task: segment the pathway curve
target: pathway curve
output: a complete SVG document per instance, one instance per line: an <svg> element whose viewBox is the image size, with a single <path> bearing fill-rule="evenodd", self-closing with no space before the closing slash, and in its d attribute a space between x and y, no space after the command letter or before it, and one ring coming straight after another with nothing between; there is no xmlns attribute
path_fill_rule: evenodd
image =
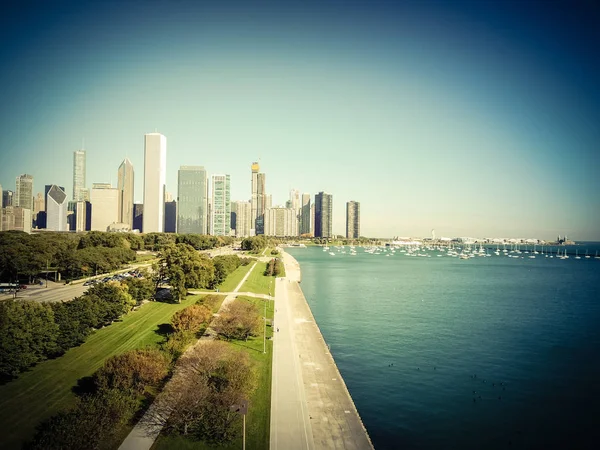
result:
<svg viewBox="0 0 600 450"><path fill-rule="evenodd" d="M357 449L373 450L372 444L349 393L316 323L299 285L301 278L299 265L291 255L282 252L287 278L277 279L275 322L280 331L275 335L274 346L271 409L271 427L270 450Z"/></svg>
<svg viewBox="0 0 600 450"><path fill-rule="evenodd" d="M155 402L151 405L145 414L134 427L118 449L121 450L149 450L152 446L162 430L162 426L157 423L156 417L162 415L166 421L174 405L166 404L162 401L160 395ZM233 301L237 296L243 294L237 292L255 268L256 262L247 273L234 290L227 295L220 307L217 314L221 313L227 305ZM188 353L203 341L214 339L216 334L209 326L202 337L192 346L187 349L185 353ZM165 390L169 388L169 383L166 384ZM173 379L177 376L176 372L173 376ZM252 294L256 296L262 294ZM221 295L226 293L217 293ZM181 358L185 357L184 353ZM242 293L245 295L249 293Z"/></svg>

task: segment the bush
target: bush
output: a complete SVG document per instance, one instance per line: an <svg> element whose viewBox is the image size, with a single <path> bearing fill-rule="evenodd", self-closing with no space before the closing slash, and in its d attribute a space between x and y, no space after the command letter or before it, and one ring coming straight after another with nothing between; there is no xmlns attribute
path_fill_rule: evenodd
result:
<svg viewBox="0 0 600 450"><path fill-rule="evenodd" d="M117 389L138 394L143 392L149 386L157 386L167 375L170 362L169 358L157 349L147 348L149 349L139 349L109 358L105 361L103 367L98 370L94 375L94 384L98 390Z"/></svg>
<svg viewBox="0 0 600 450"><path fill-rule="evenodd" d="M185 351L189 344L196 340L194 333L184 331L170 334L165 342L161 343L161 349L173 360L177 360Z"/></svg>

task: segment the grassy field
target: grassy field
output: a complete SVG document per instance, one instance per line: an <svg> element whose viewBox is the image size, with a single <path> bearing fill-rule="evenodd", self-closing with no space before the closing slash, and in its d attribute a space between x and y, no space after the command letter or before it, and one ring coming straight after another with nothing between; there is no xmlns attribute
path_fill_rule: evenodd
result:
<svg viewBox="0 0 600 450"><path fill-rule="evenodd" d="M227 276L226 280L219 286L219 292L232 292L237 286L241 281L248 271L253 266L253 262L248 265L244 266L240 266L235 270ZM203 291L209 293L215 293L214 289L211 290L207 289L201 289L198 291Z"/></svg>
<svg viewBox="0 0 600 450"><path fill-rule="evenodd" d="M248 354L256 365L258 372L258 387L249 400L249 410L246 419L246 447L251 450L269 449L270 436L270 420L272 357L272 340L266 340L266 354L263 353L263 334L261 329L260 335L250 339L246 342L242 341L233 341L228 344ZM154 450L218 450L239 450L242 446L241 429L239 438L224 446L212 447L202 442L194 441L181 437L170 437L160 436L152 448ZM264 300L241 296L237 300L250 302L257 305L262 315L264 308ZM274 303L270 300L267 304L267 318L273 320ZM270 324L266 329L268 339L273 336Z"/></svg>
<svg viewBox="0 0 600 450"><path fill-rule="evenodd" d="M263 275L266 268L266 263L258 261L254 269L240 289L240 292L251 292L265 294L274 294L275 284L275 278L266 276Z"/></svg>
<svg viewBox="0 0 600 450"><path fill-rule="evenodd" d="M91 375L101 366L106 358L132 349L158 344L164 337L157 333L159 324L170 322L171 316L177 311L196 302L202 296L190 296L180 304L172 304L153 302L144 305L139 309L123 317L122 321L115 323L92 334L85 343L78 347L71 349L61 357L38 364L31 370L22 374L16 379L0 387L0 421L3 431L0 437L0 448L4 449L21 448L22 441L32 436L35 427L38 423L74 403L75 397L71 390L80 378Z"/></svg>

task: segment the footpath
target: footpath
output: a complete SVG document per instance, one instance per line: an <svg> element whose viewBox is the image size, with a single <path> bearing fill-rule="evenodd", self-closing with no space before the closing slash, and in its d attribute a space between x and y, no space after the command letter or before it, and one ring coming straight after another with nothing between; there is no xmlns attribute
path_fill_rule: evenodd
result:
<svg viewBox="0 0 600 450"><path fill-rule="evenodd" d="M299 285L301 275L298 262L290 255L282 251L282 256L287 277L277 279L275 302L275 326L279 331L275 332L274 341L271 412L270 450L363 449L373 450L373 446L340 373L317 325Z"/></svg>
<svg viewBox="0 0 600 450"><path fill-rule="evenodd" d="M162 423L168 419L174 405L166 404L159 395L144 415L131 431L119 448L119 450L150 450L155 441L158 437L162 429ZM238 291L255 268L256 262L247 273L234 290L223 301L217 314L221 313L236 297L237 295L241 295ZM209 326L202 337L192 346L188 347L187 353L204 341L214 339L216 333ZM169 389L169 382L164 389ZM177 376L177 370L173 377ZM157 417L163 419L157 420ZM180 357L185 357L185 354Z"/></svg>

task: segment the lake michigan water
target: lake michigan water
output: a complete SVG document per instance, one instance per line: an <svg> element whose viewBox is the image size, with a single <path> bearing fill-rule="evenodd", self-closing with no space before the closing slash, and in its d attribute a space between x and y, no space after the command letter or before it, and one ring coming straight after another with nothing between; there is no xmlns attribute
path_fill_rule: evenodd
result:
<svg viewBox="0 0 600 450"><path fill-rule="evenodd" d="M535 260L522 253L518 258L494 255L463 260L448 256L438 257L436 251L425 252L431 257L409 257L397 250L394 255L365 253L359 246L355 257L331 246L334 256L318 247L285 249L300 262L302 273L301 286L376 449L427 449L456 448L465 449L600 448L600 259L593 259L599 244L569 247L570 259L564 260L536 255ZM575 248L582 258L574 259ZM587 248L592 258L583 257Z"/></svg>

